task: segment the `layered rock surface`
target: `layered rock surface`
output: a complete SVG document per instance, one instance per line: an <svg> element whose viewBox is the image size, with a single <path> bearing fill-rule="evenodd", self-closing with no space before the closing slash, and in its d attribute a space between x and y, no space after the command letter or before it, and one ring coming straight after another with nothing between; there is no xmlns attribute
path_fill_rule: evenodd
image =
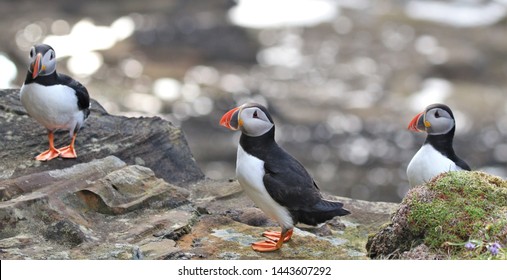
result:
<svg viewBox="0 0 507 280"><path fill-rule="evenodd" d="M46 171L7 180L1 181L0 226L0 244L2 259L48 259L78 259L83 258L102 259L131 258L163 258L156 249L163 246L165 255L174 250L175 242L161 237L183 231L196 217L187 199L189 192L155 177L154 172L145 167L136 165L129 166L113 155L102 159L76 165L67 169Z"/></svg>
<svg viewBox="0 0 507 280"><path fill-rule="evenodd" d="M0 91L0 126L2 130L0 161L0 259L361 259L366 258L365 244L368 235L388 220L397 204L360 201L338 197L327 197L343 201L353 215L334 219L319 228L302 228L296 230L292 240L286 243L281 250L271 253L260 253L250 250L250 243L262 239L261 233L267 229L278 230L278 225L268 218L246 197L237 181L216 181L205 179L192 157L181 130L159 118L128 118L108 115L95 101L85 128L80 131L77 144L78 160L57 159L47 162L36 162L32 156L46 148L45 130L26 115L17 98L18 90ZM67 133L57 133L57 147L69 139Z"/></svg>
<svg viewBox="0 0 507 280"><path fill-rule="evenodd" d="M278 226L264 215L244 194L237 181L223 182L204 180L190 186L186 189L172 185L156 177L150 169L142 166L126 164L114 156L76 165L67 169L46 171L1 181L0 224L0 259L358 259L367 258L364 246L368 234L387 220L396 205L388 203L374 203L340 198L354 214L343 218L336 218L319 228L305 228L296 230L292 241L286 243L281 251L270 253L258 253L250 250L250 243L262 239L261 234L266 229L278 230Z"/></svg>
<svg viewBox="0 0 507 280"><path fill-rule="evenodd" d="M33 160L36 155L48 148L47 133L46 129L27 115L19 100L19 89L0 90L0 128L2 136L0 154L0 179L6 179L48 170L61 169L85 162L113 155L130 164L138 164L148 167L154 171L157 176L171 183L184 185L204 179L204 175L195 163L182 131L161 118L131 118L110 115L96 102L92 100L91 113L84 126L79 132L76 141L77 159L69 160L54 160L43 163ZM55 144L57 148L70 144L70 137L67 132L55 132Z"/></svg>

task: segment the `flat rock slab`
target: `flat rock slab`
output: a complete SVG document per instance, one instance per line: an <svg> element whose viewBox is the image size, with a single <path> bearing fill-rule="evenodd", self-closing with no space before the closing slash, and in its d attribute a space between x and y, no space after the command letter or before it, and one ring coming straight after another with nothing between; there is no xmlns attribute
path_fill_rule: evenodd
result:
<svg viewBox="0 0 507 280"><path fill-rule="evenodd" d="M46 162L41 162L34 160L35 156L48 148L47 132L45 128L29 117L19 101L19 89L14 89L0 90L0 147L0 179L13 178L42 171L67 168L73 165L113 155L130 165L135 164L145 166L154 171L157 177L162 178L170 183L182 186L203 179L204 175L195 162L182 131L169 122L157 117L149 118L131 118L110 115L96 102L92 100L91 113L84 126L79 132L76 142L77 159L56 159ZM68 132L61 131L55 134L55 147L67 146L71 142Z"/></svg>
<svg viewBox="0 0 507 280"><path fill-rule="evenodd" d="M266 217L243 192L237 181L207 181L200 182L190 187L191 194L190 199L201 215L193 226L192 231L177 240L177 245L180 249L179 254L175 254L171 258L208 259L368 259L365 245L369 234L376 232L380 226L388 221L391 214L398 205L394 203L370 202L338 197L326 196L327 198L344 202L346 208L351 210L352 214L344 217L336 217L320 227L304 227L296 228L292 239L284 244L281 250L268 253L261 253L253 251L249 245L253 242L263 240L262 233L267 230L280 230L279 226L272 220Z"/></svg>
<svg viewBox="0 0 507 280"><path fill-rule="evenodd" d="M178 251L173 240L189 231L197 216L195 211L188 200L190 194L188 190L172 185L155 176L154 172L144 166L130 165L113 156L76 165L66 169L46 171L0 181L0 259L134 259L139 258L162 259Z"/></svg>
<svg viewBox="0 0 507 280"><path fill-rule="evenodd" d="M58 170L51 170L0 181L0 259L367 259L365 245L369 234L378 230L380 226L388 221L397 204L360 201L339 197L326 197L344 202L346 208L352 211L351 215L334 218L320 227L296 228L292 239L277 252L259 253L251 250L250 243L264 239L261 235L265 230L279 230L279 226L265 215L244 193L237 181L223 181L203 180L184 188L172 185L159 178L148 168L135 165L129 165L114 156Z"/></svg>

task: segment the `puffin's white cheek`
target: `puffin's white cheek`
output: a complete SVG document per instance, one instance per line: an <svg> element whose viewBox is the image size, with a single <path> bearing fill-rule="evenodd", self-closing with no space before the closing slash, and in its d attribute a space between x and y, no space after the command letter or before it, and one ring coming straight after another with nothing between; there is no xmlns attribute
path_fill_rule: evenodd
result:
<svg viewBox="0 0 507 280"><path fill-rule="evenodd" d="M428 122L431 124L429 127L427 125L427 131L429 134L436 135L446 134L454 128L454 122L452 119L442 118L436 118Z"/></svg>
<svg viewBox="0 0 507 280"><path fill-rule="evenodd" d="M261 120L256 119L252 119L247 122L245 122L243 126L244 130L243 130L247 135L256 137L264 134L268 132L273 126L273 124L265 122Z"/></svg>

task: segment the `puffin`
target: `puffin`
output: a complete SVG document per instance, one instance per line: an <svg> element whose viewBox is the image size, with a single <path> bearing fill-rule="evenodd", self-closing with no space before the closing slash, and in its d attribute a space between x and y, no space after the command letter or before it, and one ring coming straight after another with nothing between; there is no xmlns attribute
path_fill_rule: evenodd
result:
<svg viewBox="0 0 507 280"><path fill-rule="evenodd" d="M57 157L66 158L76 158L75 143L77 133L89 115L90 111L90 99L87 89L80 83L74 79L66 75L57 73L56 68L56 58L54 49L50 46L46 44L35 44L30 51L30 61L28 71L23 85L20 90L20 99L23 106L30 116L47 129L49 144L49 149L36 156L35 159L39 161L48 161ZM64 130L69 131L71 139L70 145L57 149L54 145L54 132L57 130Z"/></svg>
<svg viewBox="0 0 507 280"><path fill-rule="evenodd" d="M471 169L467 163L456 155L453 148L453 140L455 132L455 119L451 110L447 105L437 103L430 105L422 112L416 115L408 125L408 129L415 132L426 132L427 136L425 142L411 160L407 168L407 175L411 188L423 184L429 181L436 176L442 173L451 171L466 170L470 171Z"/></svg>
<svg viewBox="0 0 507 280"><path fill-rule="evenodd" d="M324 200L317 185L302 164L277 144L275 140L275 125L266 107L256 103L246 103L225 113L220 120L220 125L234 131L241 130L241 135L237 151L236 170L237 179L246 193L265 214L278 222L281 227L281 231L267 231L262 234L267 240L256 242L251 245L253 250L261 252L275 251L281 248L283 244L291 239L294 226L299 223L315 226L335 217L350 214L349 210L343 209L343 203L336 201Z"/></svg>

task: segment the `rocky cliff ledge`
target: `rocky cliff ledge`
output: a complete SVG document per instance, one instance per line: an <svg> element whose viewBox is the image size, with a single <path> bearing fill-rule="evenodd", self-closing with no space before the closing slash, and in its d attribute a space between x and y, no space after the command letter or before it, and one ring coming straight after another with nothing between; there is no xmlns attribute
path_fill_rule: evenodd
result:
<svg viewBox="0 0 507 280"><path fill-rule="evenodd" d="M55 159L49 162L37 162L32 158L39 152L47 148L46 130L26 115L18 100L19 90L2 90L0 94L0 127L1 131L0 170L0 259L367 259L365 245L369 234L378 231L379 227L389 221L389 216L397 209L397 204L360 201L338 197L328 197L342 201L353 214L342 218L335 218L319 228L304 228L296 230L293 239L279 251L272 253L258 253L251 250L249 244L262 238L260 234L267 228L278 229L244 194L236 181L212 181L205 178L193 159L181 130L159 118L129 118L109 115L97 102L92 102L92 113L77 138L78 159L72 160ZM69 142L67 132L57 133L57 147Z"/></svg>
<svg viewBox="0 0 507 280"><path fill-rule="evenodd" d="M73 160L64 160L58 159L43 163L33 160L36 155L48 148L47 135L46 129L27 115L19 100L19 90L13 89L0 91L0 129L2 137L0 141L0 179L12 178L44 171L66 168L81 163L114 155L129 164L137 164L145 166L153 170L157 176L171 183L184 185L202 180L205 176L195 163L182 131L166 121L159 118L130 118L110 115L96 102L92 100L91 113L84 126L79 132L76 142L76 147L78 158ZM55 147L67 146L71 142L67 131L55 132Z"/></svg>

